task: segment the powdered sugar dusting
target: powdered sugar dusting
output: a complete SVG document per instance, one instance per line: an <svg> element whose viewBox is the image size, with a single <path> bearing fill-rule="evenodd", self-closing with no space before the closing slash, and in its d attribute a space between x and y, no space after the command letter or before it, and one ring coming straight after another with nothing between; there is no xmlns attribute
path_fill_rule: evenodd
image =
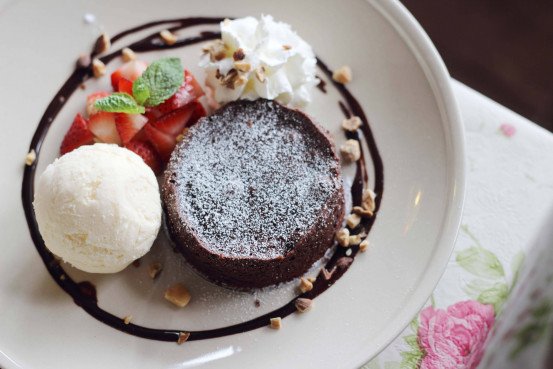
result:
<svg viewBox="0 0 553 369"><path fill-rule="evenodd" d="M293 113L274 102L265 100L257 100L227 107L193 127L174 153L169 168L173 173L171 180L178 188L175 194L181 216L187 220L183 226L189 227L213 252L234 257L253 257L270 259L285 255L299 240L304 232L312 226L328 201L342 187L337 176L339 163L331 147L301 113Z"/></svg>

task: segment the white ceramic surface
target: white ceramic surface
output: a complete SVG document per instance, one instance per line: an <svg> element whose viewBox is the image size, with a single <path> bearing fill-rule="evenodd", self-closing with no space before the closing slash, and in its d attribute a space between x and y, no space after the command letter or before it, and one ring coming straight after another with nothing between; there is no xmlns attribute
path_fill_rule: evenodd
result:
<svg viewBox="0 0 553 369"><path fill-rule="evenodd" d="M2 156L0 238L4 253L0 259L0 367L5 368L166 368L215 367L272 368L293 367L316 368L354 368L366 362L395 337L423 305L445 268L457 232L464 189L463 137L458 111L450 89L447 72L425 34L399 3L383 0L275 2L243 1L182 2L170 0L154 3L125 1L88 4L84 1L35 2L22 0L0 4L0 39L4 50L0 59L0 110L3 144L0 148ZM85 313L52 281L33 246L24 219L20 197L23 160L36 125L50 99L69 74L77 55L87 50L101 28L112 34L150 20L198 15L221 16L258 15L265 12L291 24L329 66L351 65L355 80L348 86L366 111L384 161L385 187L381 211L370 235L371 249L358 257L346 275L316 300L311 313L287 317L280 332L264 328L238 335L179 345L136 338L101 324ZM291 297L293 284L252 294L230 292L217 288L194 275L159 242L140 268L131 267L117 275L95 276L69 269L76 280L92 280L98 287L100 306L121 317L132 313L134 322L151 327L193 329L212 328L242 321L269 311ZM44 143L38 167L39 174L56 156L59 144L75 112L81 110L86 92L109 84L106 78L74 94L51 128ZM326 95L318 93L308 111L333 133L339 146L343 136L339 128L340 115L335 90ZM161 298L164 288L174 280L184 280L192 291L193 301L185 310L174 309ZM166 270L154 285L145 275L145 267L150 259L165 259ZM196 75L199 46L165 53L180 56ZM95 14L99 27L83 23L84 13ZM158 58L159 54L144 54L146 60ZM262 301L259 309L252 304L256 297Z"/></svg>

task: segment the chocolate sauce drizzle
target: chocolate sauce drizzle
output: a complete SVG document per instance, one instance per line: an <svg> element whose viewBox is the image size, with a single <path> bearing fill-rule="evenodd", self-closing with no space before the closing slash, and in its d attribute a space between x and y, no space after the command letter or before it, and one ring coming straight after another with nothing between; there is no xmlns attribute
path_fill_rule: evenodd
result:
<svg viewBox="0 0 553 369"><path fill-rule="evenodd" d="M52 122L75 90L92 76L91 66L76 69L56 94L48 106L39 123L28 150L35 150L38 159L31 165L25 168L22 185L22 200L26 218L33 242L49 273L59 286L74 299L75 303L96 319L114 328L139 337L162 341L178 342L180 333L187 330L159 329L149 328L133 324L125 324L123 319L99 308L94 286L89 282L76 282L68 276L58 262L45 246L39 231L32 204L34 196L34 184L36 168L43 141ZM363 123L360 129L369 149L370 158L374 166L374 191L377 195L375 215L363 221L352 233L369 232L374 222L380 206L383 193L384 182L383 163L366 116L361 106L345 86L332 81L332 71L318 58L319 67L340 93L343 99L339 104L346 117L353 115L359 116ZM283 318L296 311L294 299L281 307L264 315L242 323L220 328L200 331L190 331L189 341L213 338L235 334L267 326L271 318L278 316ZM358 246L349 247L351 254L346 255L347 249L338 248L324 268L331 273L320 273L314 284L314 289L300 296L312 299L324 292L342 276L352 263L359 250ZM221 37L219 32L203 31L197 36L182 39L171 45L165 45L156 32L127 46L137 53L178 48ZM164 20L147 23L122 32L111 38L112 43L140 31L163 25L173 32L193 26L218 24L223 18L196 17L188 18ZM363 188L368 182L368 175L365 163L365 155L363 152L358 164L351 191L353 205L360 205ZM121 48L100 58L106 64L121 54ZM361 140L359 133L348 132L347 138ZM324 92L326 86L323 84L318 87ZM97 56L92 53L91 57Z"/></svg>

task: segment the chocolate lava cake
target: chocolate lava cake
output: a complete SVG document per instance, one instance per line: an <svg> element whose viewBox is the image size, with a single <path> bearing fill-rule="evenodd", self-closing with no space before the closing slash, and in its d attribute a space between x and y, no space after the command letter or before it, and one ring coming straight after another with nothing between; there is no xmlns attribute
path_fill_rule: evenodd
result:
<svg viewBox="0 0 553 369"><path fill-rule="evenodd" d="M335 233L342 223L344 215L344 194L339 161L328 133L300 111L287 108L274 101L260 99L253 101L242 100L229 103L210 116L203 118L190 129L173 153L165 174L162 192L169 231L178 249L192 265L210 280L223 285L242 289L259 288L290 280L303 274L333 245Z"/></svg>

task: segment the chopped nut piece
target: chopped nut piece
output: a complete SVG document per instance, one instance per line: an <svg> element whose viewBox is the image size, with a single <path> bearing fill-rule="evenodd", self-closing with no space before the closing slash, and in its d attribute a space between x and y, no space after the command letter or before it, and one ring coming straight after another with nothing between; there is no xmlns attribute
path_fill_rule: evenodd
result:
<svg viewBox="0 0 553 369"><path fill-rule="evenodd" d="M365 252L367 249L369 245L369 241L368 239L364 239L359 245L359 249L361 252Z"/></svg>
<svg viewBox="0 0 553 369"><path fill-rule="evenodd" d="M341 153L345 160L349 162L353 162L359 160L361 156L361 151L360 146L358 141L353 139L348 139L340 148Z"/></svg>
<svg viewBox="0 0 553 369"><path fill-rule="evenodd" d="M343 120L341 125L343 129L350 132L354 132L360 127L362 123L361 119L357 116L352 116L351 118Z"/></svg>
<svg viewBox="0 0 553 369"><path fill-rule="evenodd" d="M182 344L186 342L189 338L190 337L190 333L188 332L179 332L179 336L177 342L177 344L181 345Z"/></svg>
<svg viewBox="0 0 553 369"><path fill-rule="evenodd" d="M300 283L299 288L303 294L304 293L310 291L313 289L313 283L308 280L302 277L300 280Z"/></svg>
<svg viewBox="0 0 553 369"><path fill-rule="evenodd" d="M184 307L190 302L191 296L189 292L185 286L179 283L177 283L166 289L164 297L170 302L179 307Z"/></svg>
<svg viewBox="0 0 553 369"><path fill-rule="evenodd" d="M104 63L100 60L96 58L92 60L92 68L93 74L95 78L99 78L105 74L106 72L106 67Z"/></svg>
<svg viewBox="0 0 553 369"><path fill-rule="evenodd" d="M282 47L283 49L288 51L288 50L292 49L292 46L285 44L286 45L282 45Z"/></svg>
<svg viewBox="0 0 553 369"><path fill-rule="evenodd" d="M159 34L161 38L166 45L171 45L175 44L177 40L177 36L168 30L162 30Z"/></svg>
<svg viewBox="0 0 553 369"><path fill-rule="evenodd" d="M347 249L345 253L346 256L351 256L352 254L352 249L350 248L351 249Z"/></svg>
<svg viewBox="0 0 553 369"><path fill-rule="evenodd" d="M83 83L82 82L79 86L79 87L81 90L85 90L86 89L86 85Z"/></svg>
<svg viewBox="0 0 553 369"><path fill-rule="evenodd" d="M34 149L33 149L26 155L25 160L25 164L28 166L30 166L35 162L36 158L36 153Z"/></svg>
<svg viewBox="0 0 553 369"><path fill-rule="evenodd" d="M221 84L228 88L233 89L238 86L245 84L247 82L247 78L241 75L239 75L237 70L235 69L231 69L221 80Z"/></svg>
<svg viewBox="0 0 553 369"><path fill-rule="evenodd" d="M308 277L307 280L312 283L314 283L316 281L316 277Z"/></svg>
<svg viewBox="0 0 553 369"><path fill-rule="evenodd" d="M358 235L351 235L353 236L349 236L349 246L352 246L359 245L361 241L361 237Z"/></svg>
<svg viewBox="0 0 553 369"><path fill-rule="evenodd" d="M226 45L224 44L222 40L218 39L203 47L203 49L204 53L208 53L210 56L210 61L213 62L219 61L225 58L226 56Z"/></svg>
<svg viewBox="0 0 553 369"><path fill-rule="evenodd" d="M371 189L367 188L366 187L363 191L362 198L362 207L366 210L371 211L369 212L374 213L375 207L375 201L376 195Z"/></svg>
<svg viewBox="0 0 553 369"><path fill-rule="evenodd" d="M362 207L358 206L354 206L352 210L352 212L362 217L369 217L373 216L373 212Z"/></svg>
<svg viewBox="0 0 553 369"><path fill-rule="evenodd" d="M353 229L359 225L361 220L361 218L358 214L352 213L347 217L346 222L347 226L351 229Z"/></svg>
<svg viewBox="0 0 553 369"><path fill-rule="evenodd" d="M346 228L342 228L337 232L335 237L339 245L343 247L349 247L349 230Z"/></svg>
<svg viewBox="0 0 553 369"><path fill-rule="evenodd" d="M266 79L265 78L265 68L263 67L258 67L257 69L256 67L255 74L256 78L260 81L258 82L264 83Z"/></svg>
<svg viewBox="0 0 553 369"><path fill-rule="evenodd" d="M351 82L352 78L352 72L350 67L348 66L342 66L333 72L332 78L337 82L343 84L345 84Z"/></svg>
<svg viewBox="0 0 553 369"><path fill-rule="evenodd" d="M60 280L64 281L66 279L66 275L64 274L63 273L60 277Z"/></svg>
<svg viewBox="0 0 553 369"><path fill-rule="evenodd" d="M251 70L251 66L249 63L241 61L236 61L235 63L234 61L234 66L238 71L246 73L250 71Z"/></svg>
<svg viewBox="0 0 553 369"><path fill-rule="evenodd" d="M91 61L90 55L88 54L81 54L77 60L77 62L76 63L78 68L86 68L90 65Z"/></svg>
<svg viewBox="0 0 553 369"><path fill-rule="evenodd" d="M353 261L353 259L349 257L342 257L337 260L336 265L338 268L343 269L349 266Z"/></svg>
<svg viewBox="0 0 553 369"><path fill-rule="evenodd" d="M131 61L136 59L136 55L134 51L132 49L128 48L123 48L121 54L123 61L126 62Z"/></svg>
<svg viewBox="0 0 553 369"><path fill-rule="evenodd" d="M311 299L303 298L297 298L295 302L295 306L297 311L301 313L309 311L312 307L313 306L313 302Z"/></svg>
<svg viewBox="0 0 553 369"><path fill-rule="evenodd" d="M325 268L322 268L320 273L321 273L325 281L326 280L330 280L332 276L336 269L336 267L333 267L330 271Z"/></svg>
<svg viewBox="0 0 553 369"><path fill-rule="evenodd" d="M98 38L96 41L94 48L94 54L101 54L106 52L109 50L111 46L111 42L109 37L106 33L102 33Z"/></svg>
<svg viewBox="0 0 553 369"><path fill-rule="evenodd" d="M133 315L129 315L125 316L123 320L124 322L124 324L128 325L131 321L133 317L131 316Z"/></svg>
<svg viewBox="0 0 553 369"><path fill-rule="evenodd" d="M270 318L270 328L275 329L280 329L282 326L282 320L280 317L276 317L274 318Z"/></svg>
<svg viewBox="0 0 553 369"><path fill-rule="evenodd" d="M234 61L240 61L244 59L245 58L245 54L242 48L238 48L233 54L233 57Z"/></svg>
<svg viewBox="0 0 553 369"><path fill-rule="evenodd" d="M157 278L157 277L162 270L162 266L161 263L157 262L153 262L155 263L150 264L148 268L148 275L153 279Z"/></svg>

